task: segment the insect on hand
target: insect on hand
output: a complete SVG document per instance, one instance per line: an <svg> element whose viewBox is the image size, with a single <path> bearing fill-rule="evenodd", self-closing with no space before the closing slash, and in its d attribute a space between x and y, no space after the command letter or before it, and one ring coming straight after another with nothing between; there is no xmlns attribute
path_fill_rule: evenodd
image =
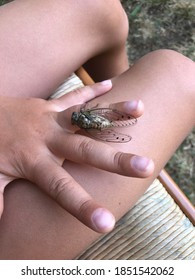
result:
<svg viewBox="0 0 195 280"><path fill-rule="evenodd" d="M129 142L132 138L131 136L120 133L113 130L112 128L117 128L130 126L136 124L137 119L128 114L119 111L115 109L107 108L94 108L85 110L83 107L79 112L73 112L71 119L72 124L76 124L79 127L86 130L88 134L89 134L94 138L98 139L102 141L120 143Z"/></svg>

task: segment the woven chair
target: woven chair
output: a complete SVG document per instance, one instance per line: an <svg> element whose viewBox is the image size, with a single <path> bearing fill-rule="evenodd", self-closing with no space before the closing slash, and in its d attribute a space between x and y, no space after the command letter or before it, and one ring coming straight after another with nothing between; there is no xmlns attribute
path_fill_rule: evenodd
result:
<svg viewBox="0 0 195 280"><path fill-rule="evenodd" d="M84 260L112 260L110 259L118 260L151 260L164 260L169 259L173 260L184 259L195 260L195 209L173 180L169 176L165 170L162 170L158 178L153 182L145 193L136 204L133 208L128 211L117 223L115 229L111 232L101 237L77 257L77 259ZM70 91L83 86L93 84L93 81L82 67L77 72L70 77L57 89L51 98L57 98Z"/></svg>

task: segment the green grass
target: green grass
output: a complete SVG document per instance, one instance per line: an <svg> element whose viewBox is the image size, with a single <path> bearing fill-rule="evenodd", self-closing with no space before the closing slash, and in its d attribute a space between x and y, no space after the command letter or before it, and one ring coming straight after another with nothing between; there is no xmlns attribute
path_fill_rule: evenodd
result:
<svg viewBox="0 0 195 280"><path fill-rule="evenodd" d="M13 0L8 1L10 0L0 0L0 5L2 5L12 1Z"/></svg>
<svg viewBox="0 0 195 280"><path fill-rule="evenodd" d="M195 21L194 17L195 13L195 0L123 0L121 2L129 17L130 29L127 46L128 54L130 63L132 63L140 57L149 52L156 49L165 48L173 49L182 53L195 61ZM195 129L184 142L169 162L166 167L167 170L191 201L195 206ZM11 1L6 1L0 0L0 5Z"/></svg>

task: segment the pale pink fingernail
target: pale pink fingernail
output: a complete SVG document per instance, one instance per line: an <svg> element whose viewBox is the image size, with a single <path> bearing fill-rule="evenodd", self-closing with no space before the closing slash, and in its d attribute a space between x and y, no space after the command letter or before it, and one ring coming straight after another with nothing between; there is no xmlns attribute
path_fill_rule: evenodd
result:
<svg viewBox="0 0 195 280"><path fill-rule="evenodd" d="M112 85L112 81L110 80L103 80L105 81L101 81L100 84L104 86L108 86Z"/></svg>
<svg viewBox="0 0 195 280"><path fill-rule="evenodd" d="M153 169L154 166L153 161L145 157L135 156L134 155L131 159L131 166L136 169L142 172L146 172Z"/></svg>
<svg viewBox="0 0 195 280"><path fill-rule="evenodd" d="M132 111L139 109L143 109L143 105L144 106L142 101L140 100L132 100L134 101L127 102L126 105L126 109Z"/></svg>
<svg viewBox="0 0 195 280"><path fill-rule="evenodd" d="M113 229L113 228L115 224L115 219L113 215L107 210L103 208L97 208L92 214L91 219L94 226L97 231L102 232L107 232Z"/></svg>

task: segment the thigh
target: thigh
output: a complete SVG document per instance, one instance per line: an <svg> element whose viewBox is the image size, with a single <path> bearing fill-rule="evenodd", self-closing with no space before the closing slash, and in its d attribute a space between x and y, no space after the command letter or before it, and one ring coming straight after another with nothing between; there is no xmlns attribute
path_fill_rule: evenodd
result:
<svg viewBox="0 0 195 280"><path fill-rule="evenodd" d="M155 163L155 172L150 178L146 179L129 178L96 169L89 166L79 165L75 163L66 161L64 167L96 200L111 210L118 220L129 208L131 208L158 174L178 146L193 127L194 123L195 103L194 63L181 55L171 51L157 51L146 56L139 61L128 71L113 80L113 89L106 95L93 102L108 103L132 99L142 99L145 104L145 113L138 121L136 126L123 129L125 133L130 133L133 141L125 144L113 144L116 148L126 152L130 152L151 157ZM0 225L0 259L72 259L84 249L99 236L83 225L61 208L37 188L31 184L21 180L9 185L5 193L5 208Z"/></svg>
<svg viewBox="0 0 195 280"><path fill-rule="evenodd" d="M125 41L128 30L128 24L122 6L118 0L101 1L79 1L61 0L57 1L47 0L34 1L34 0L17 0L0 7L0 74L0 94L3 95L47 98L65 78L93 57L98 55L102 63L97 67L103 67L102 75L99 74L99 78L107 78L108 75L114 75L122 71L127 69L127 57L124 50ZM104 58L106 58L105 52L110 55L104 64ZM123 61L122 66L118 61ZM112 5L112 13L109 12ZM116 66L114 61L117 61Z"/></svg>

